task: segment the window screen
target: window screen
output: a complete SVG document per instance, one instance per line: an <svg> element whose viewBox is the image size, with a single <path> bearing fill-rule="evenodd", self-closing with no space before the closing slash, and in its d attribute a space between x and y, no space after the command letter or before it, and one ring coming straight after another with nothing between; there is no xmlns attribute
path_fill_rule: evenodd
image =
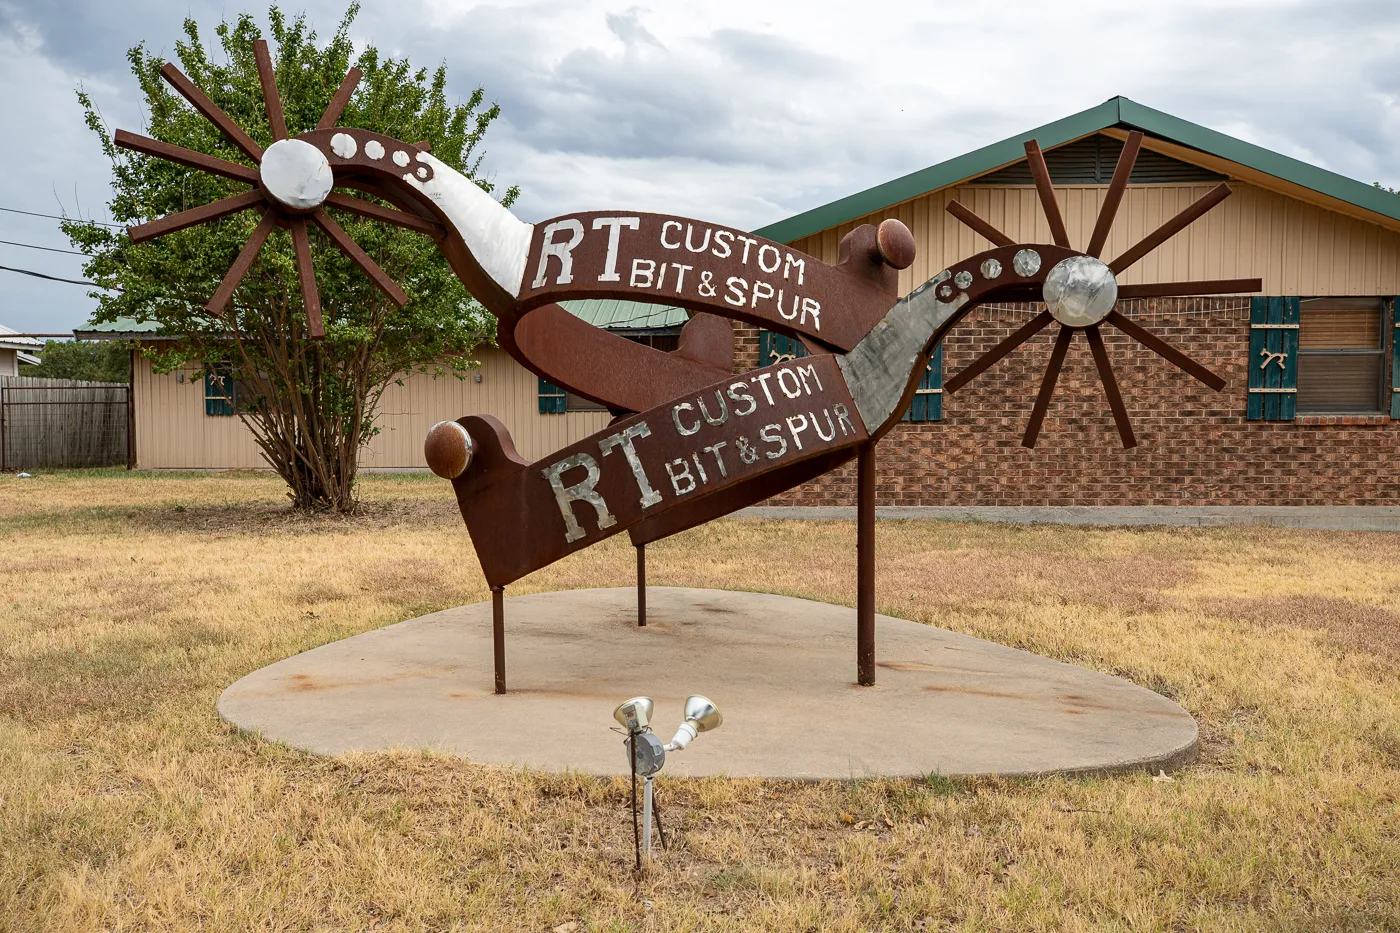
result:
<svg viewBox="0 0 1400 933"><path fill-rule="evenodd" d="M1322 413L1372 413L1381 411L1384 380L1385 333L1382 324L1384 301L1379 298L1314 298L1301 301L1297 383L1297 408L1299 412Z"/></svg>

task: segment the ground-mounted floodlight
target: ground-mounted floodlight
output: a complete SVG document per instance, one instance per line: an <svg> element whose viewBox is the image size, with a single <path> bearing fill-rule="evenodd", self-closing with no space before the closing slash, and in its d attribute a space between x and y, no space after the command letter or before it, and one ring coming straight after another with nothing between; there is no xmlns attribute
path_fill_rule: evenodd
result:
<svg viewBox="0 0 1400 933"><path fill-rule="evenodd" d="M614 718L627 732L626 745L632 779L632 805L636 866L639 872L650 856L653 817L664 849L667 843L654 797L654 777L664 766L667 752L682 751L700 733L718 728L723 722L722 714L712 701L702 695L690 695L684 705L684 720L670 743L663 745L649 727L654 705L650 697L640 696L627 700L615 709ZM639 775L643 778L644 789L640 820L637 807L636 780Z"/></svg>
<svg viewBox="0 0 1400 933"><path fill-rule="evenodd" d="M699 695L692 695L687 699L684 710L685 721L681 724L671 742L663 747L668 751L678 751L684 749L698 733L712 730L719 727L724 720L718 708L707 698Z"/></svg>
<svg viewBox="0 0 1400 933"><path fill-rule="evenodd" d="M650 718L654 708L654 704L650 697L641 696L625 701L615 710L614 717L622 726L628 730L629 734L646 731L650 725Z"/></svg>

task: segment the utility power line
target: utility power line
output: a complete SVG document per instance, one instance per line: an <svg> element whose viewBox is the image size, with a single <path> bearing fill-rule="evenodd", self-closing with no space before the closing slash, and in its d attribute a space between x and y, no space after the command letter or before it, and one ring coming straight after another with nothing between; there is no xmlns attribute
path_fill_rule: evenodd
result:
<svg viewBox="0 0 1400 933"><path fill-rule="evenodd" d="M85 221L80 218L73 218L29 211L5 207L0 207L0 211L36 217L66 221L74 221L82 223L90 223L113 228L124 229L127 225L103 222L92 220Z"/></svg>
<svg viewBox="0 0 1400 933"><path fill-rule="evenodd" d="M26 275L46 280L75 284L120 291L121 289L102 285L91 281L66 278L54 276L30 270L0 265L0 271L8 271Z"/></svg>
<svg viewBox="0 0 1400 933"><path fill-rule="evenodd" d="M90 254L72 250L42 246L38 245L0 239L0 244L23 247L33 249L82 256L90 256Z"/></svg>

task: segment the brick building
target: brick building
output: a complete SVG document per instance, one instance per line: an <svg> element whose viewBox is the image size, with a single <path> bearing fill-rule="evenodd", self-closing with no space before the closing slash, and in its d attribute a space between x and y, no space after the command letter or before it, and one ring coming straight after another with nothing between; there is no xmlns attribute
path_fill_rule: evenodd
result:
<svg viewBox="0 0 1400 933"><path fill-rule="evenodd" d="M992 246L944 211L956 198L1018 242L1051 243L1021 143L1037 138L1045 154L1073 246L1086 244L1124 139L1134 129L1147 135L1103 257L1110 260L1223 180L1235 194L1120 276L1123 284L1260 277L1262 295L1122 301L1118 309L1229 380L1218 395L1111 328L1103 333L1140 445L1123 450L1083 337L1073 342L1036 448L1019 443L1055 337L1049 327L955 395L943 396L941 383L1022 325L1043 305L984 305L954 329L931 367L915 410L879 444L878 501L896 505L1319 504L1399 504L1400 353L1394 295L1400 294L1400 197L1116 97L1097 107L757 230L832 263L841 237L858 225L897 217L915 233L920 258L900 276L906 292L953 263ZM785 494L776 501L795 504L852 504L854 465ZM740 370L799 349L785 338L738 327Z"/></svg>
<svg viewBox="0 0 1400 933"><path fill-rule="evenodd" d="M1116 97L1097 107L757 230L833 264L840 239L858 225L896 216L914 232L919 257L899 278L904 291L992 245L944 211L955 198L1018 242L1051 242L1024 155L1023 140L1036 138L1043 149L1073 246L1087 243L1125 137L1136 128L1147 135L1103 257L1113 258L1222 180L1235 194L1118 277L1123 284L1260 277L1263 294L1123 301L1119 309L1230 381L1218 395L1109 327L1103 333L1140 445L1123 451L1084 339L1073 343L1036 448L1019 443L1049 355L1054 329L1049 327L960 392L944 397L943 382L1027 321L1039 305L984 305L962 320L939 350L905 419L879 445L881 504L934 505L1101 504L1400 504L1395 425L1399 414L1394 296L1400 295L1400 197ZM375 423L382 430L360 454L365 468L423 468L422 436L433 421L484 411L505 420L522 455L537 458L604 428L610 417L601 407L557 389L495 348L483 347L471 380L410 376L386 393ZM215 373L193 369L158 374L144 355L133 354L135 456L141 468L213 469L263 467L262 457ZM676 308L598 300L569 305L590 322L662 349L672 349L687 313ZM790 338L736 324L736 370L743 371L804 349ZM777 501L804 504L853 504L854 465L784 494ZM79 329L79 337L159 342L153 326L125 322Z"/></svg>

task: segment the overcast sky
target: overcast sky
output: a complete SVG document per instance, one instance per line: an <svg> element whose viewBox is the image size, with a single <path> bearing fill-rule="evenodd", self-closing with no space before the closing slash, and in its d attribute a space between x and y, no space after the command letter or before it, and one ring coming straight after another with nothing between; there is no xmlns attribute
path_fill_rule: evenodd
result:
<svg viewBox="0 0 1400 933"><path fill-rule="evenodd" d="M1034 0L911 3L730 0L642 5L589 0L487 5L458 0L367 0L353 36L427 67L447 61L452 96L463 99L479 84L504 112L487 137L485 166L502 182L523 187L516 213L530 221L573 210L620 208L677 212L742 227L757 227L1081 110L1118 95L1367 182L1400 187L1400 3L1387 0L1164 0L1153 3ZM8 145L0 149L0 208L107 219L108 170L74 100L79 84L91 92L111 126L142 130L138 91L123 56L142 39L154 50L172 50L185 15L198 19L212 47L214 26L240 6L203 0L0 0L0 115ZM26 332L71 330L96 306L85 288L0 271L0 323ZM0 265L81 278L81 257L0 244ZM54 221L0 211L0 239L67 249ZM323 36L334 30L345 4L315 0L283 6L288 13L304 9ZM265 5L246 6L265 19Z"/></svg>

